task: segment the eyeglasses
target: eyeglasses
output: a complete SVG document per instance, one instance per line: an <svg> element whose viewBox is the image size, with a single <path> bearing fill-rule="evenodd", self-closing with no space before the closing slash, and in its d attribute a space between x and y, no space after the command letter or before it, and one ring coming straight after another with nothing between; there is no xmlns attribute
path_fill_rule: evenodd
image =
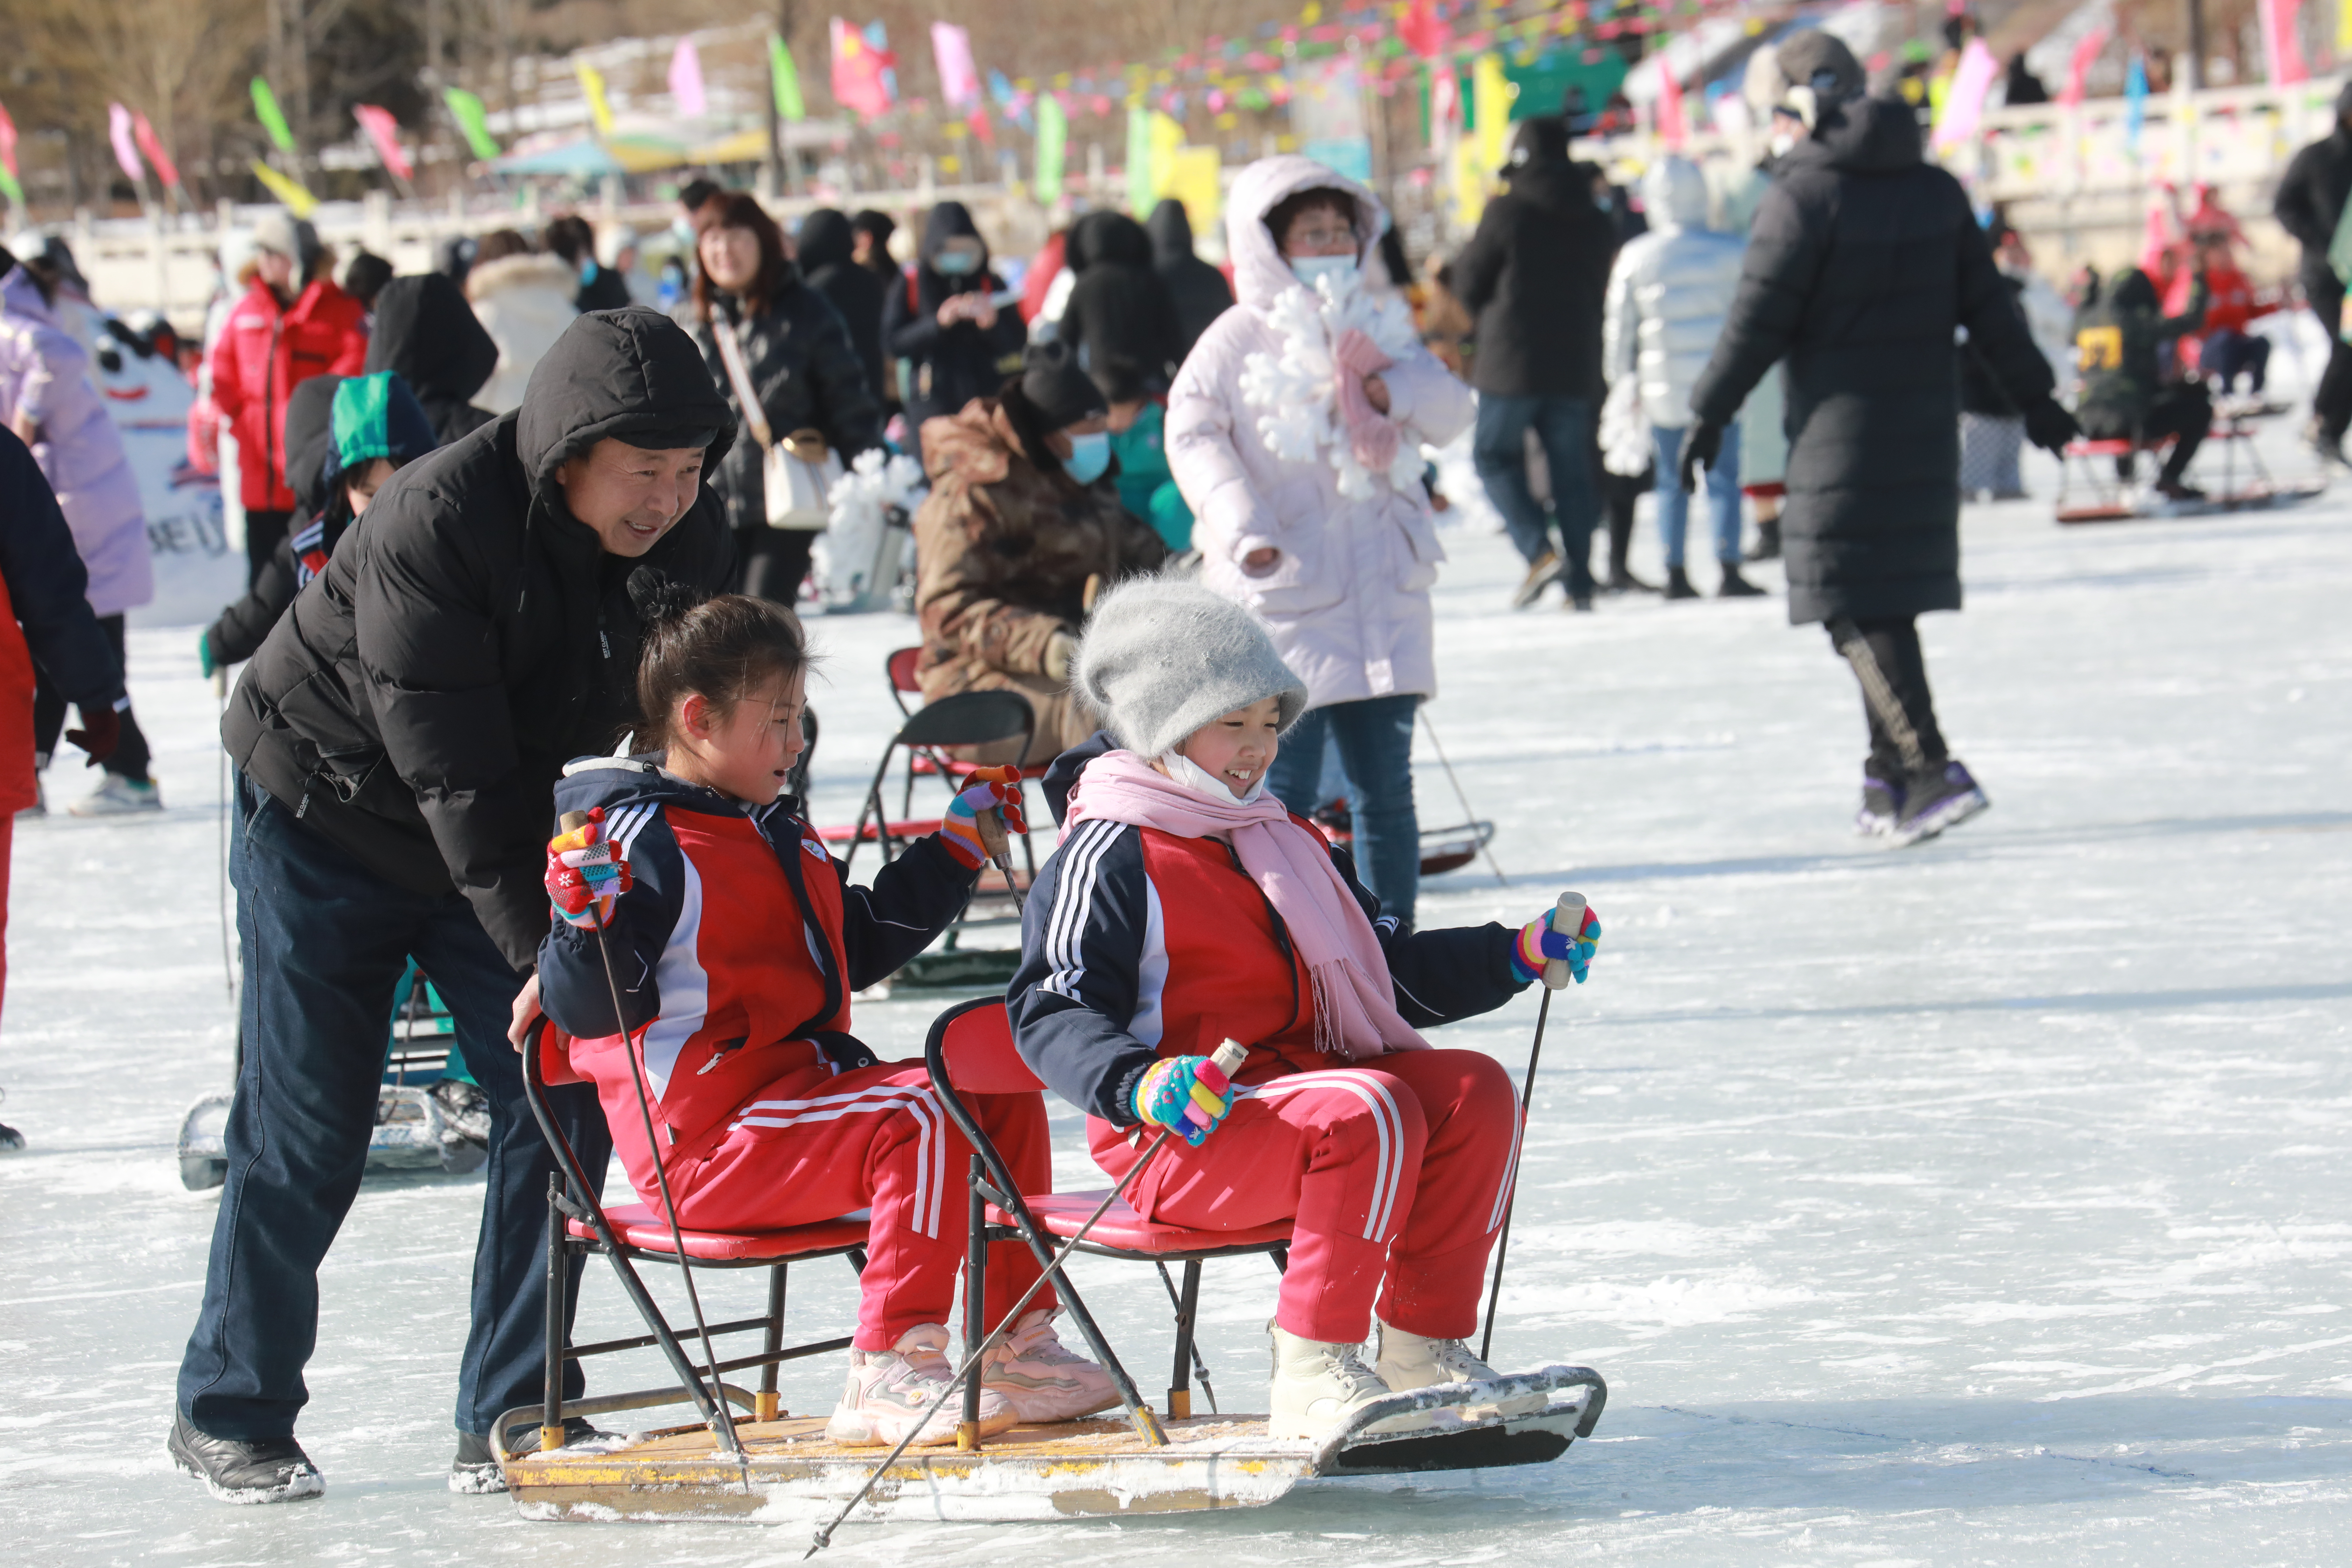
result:
<svg viewBox="0 0 2352 1568"><path fill-rule="evenodd" d="M1352 226L1345 224L1334 224L1326 226L1294 226L1286 242L1293 247L1323 248L1339 245L1352 246L1357 238Z"/></svg>

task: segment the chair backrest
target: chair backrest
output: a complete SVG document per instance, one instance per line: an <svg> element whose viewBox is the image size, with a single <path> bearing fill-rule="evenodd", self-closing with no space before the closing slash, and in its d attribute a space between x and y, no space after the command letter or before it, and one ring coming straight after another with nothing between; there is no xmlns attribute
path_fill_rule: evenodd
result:
<svg viewBox="0 0 2352 1568"><path fill-rule="evenodd" d="M925 1054L937 1077L941 1071L954 1089L967 1094L995 1094L1041 1091L1045 1087L1018 1052L1011 1028L1006 1003L1002 996L982 996L951 1006L933 1023Z"/></svg>
<svg viewBox="0 0 2352 1568"><path fill-rule="evenodd" d="M916 693L920 689L917 670L922 650L919 646L894 649L886 659L886 671L894 691L901 693Z"/></svg>
<svg viewBox="0 0 2352 1568"><path fill-rule="evenodd" d="M1003 689L980 689L950 694L917 710L893 741L894 746L934 747L982 745L1019 737L1025 741L1034 731L1034 713L1027 699L1019 692Z"/></svg>

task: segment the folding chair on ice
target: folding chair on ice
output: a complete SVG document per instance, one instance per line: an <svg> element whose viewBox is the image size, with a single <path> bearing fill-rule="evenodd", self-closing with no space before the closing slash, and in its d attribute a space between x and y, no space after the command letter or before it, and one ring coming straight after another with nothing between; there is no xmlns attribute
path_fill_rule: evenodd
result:
<svg viewBox="0 0 2352 1568"><path fill-rule="evenodd" d="M819 838L828 844L844 844L844 864L851 862L861 844L878 842L886 860L895 858L903 844L937 830L939 819L889 819L881 792L898 751L939 752L947 747L992 745L1018 739L1024 754L1036 723L1027 698L1013 690L981 689L951 694L916 710L886 745L853 827L819 829Z"/></svg>
<svg viewBox="0 0 2352 1568"><path fill-rule="evenodd" d="M933 747L909 749L902 795L902 816L910 816L914 780L919 776L942 777L951 794L959 792L961 780L978 764L959 763ZM922 649L918 646L895 649L886 658L886 673L893 700L904 717L911 719L916 710L907 699L921 695L918 668ZM1024 782L1045 778L1051 766L1047 764L1022 765L1018 771ZM1034 858L1029 868L1034 873Z"/></svg>
<svg viewBox="0 0 2352 1568"><path fill-rule="evenodd" d="M1055 1242L1076 1235L1109 1189L1029 1195L1019 1193L1009 1169L962 1098L966 1095L1044 1091L1045 1086L1015 1049L1004 999L992 995L961 1003L943 1012L929 1030L924 1057L933 1089L974 1149L968 1219L966 1353L971 1353L991 1327L970 1304L985 1301L986 1246L993 1241L1024 1240L1044 1265L1050 1263ZM1175 1346L1166 1414L1174 1420L1191 1415L1190 1373L1200 1364L1193 1345L1202 1263L1212 1258L1264 1253L1285 1269L1293 1226L1289 1222L1231 1231L1199 1230L1143 1218L1123 1199L1114 1202L1076 1249L1091 1256L1183 1268L1175 1310ZM1131 1405L1134 1387L1066 1275L1056 1272L1054 1286L1087 1342ZM976 1433L980 1384L975 1378L966 1384L964 1421Z"/></svg>
<svg viewBox="0 0 2352 1568"><path fill-rule="evenodd" d="M649 1204L603 1205L547 1104L548 1087L585 1082L569 1062L569 1040L541 1019L534 1024L522 1055L527 1100L560 1168L550 1183L546 1240L545 1398L541 1426L560 1432L567 1418L690 1402L707 1425L718 1423L716 1401L724 1397L760 1422L780 1418L777 1371L782 1363L846 1349L850 1336L786 1347L782 1341L790 1264L842 1256L862 1273L869 1224L862 1215L770 1231L722 1232L680 1227L686 1258L679 1258L665 1216ZM710 1338L761 1331L761 1352L698 1366L647 1289L635 1267L643 1262L714 1270L768 1269L767 1310L761 1316L709 1325ZM570 1260L589 1254L604 1256L648 1331L644 1335L575 1346L565 1343L564 1325ZM677 1380L677 1385L572 1400L562 1396L563 1363L657 1345ZM760 1388L753 1394L724 1382L725 1373L760 1367ZM522 1408L501 1415L492 1437L496 1451L503 1453L503 1433L531 1413Z"/></svg>

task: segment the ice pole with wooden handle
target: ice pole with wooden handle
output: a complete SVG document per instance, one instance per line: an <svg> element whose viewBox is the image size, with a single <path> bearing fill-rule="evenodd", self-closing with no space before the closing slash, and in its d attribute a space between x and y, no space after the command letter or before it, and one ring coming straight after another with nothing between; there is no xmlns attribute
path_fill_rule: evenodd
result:
<svg viewBox="0 0 2352 1568"><path fill-rule="evenodd" d="M1574 975L1567 959L1547 959L1541 974L1543 990L1520 1101L1520 1142L1523 1146L1525 1123L1528 1115L1552 993L1568 986ZM1483 1362L1489 1354L1501 1288L1516 1194L1517 1153L1507 1179L1512 1184L1496 1243L1493 1278L1479 1355ZM1567 936L1572 943L1581 931L1589 904L1580 892L1563 891L1559 895L1551 919L1551 929Z"/></svg>

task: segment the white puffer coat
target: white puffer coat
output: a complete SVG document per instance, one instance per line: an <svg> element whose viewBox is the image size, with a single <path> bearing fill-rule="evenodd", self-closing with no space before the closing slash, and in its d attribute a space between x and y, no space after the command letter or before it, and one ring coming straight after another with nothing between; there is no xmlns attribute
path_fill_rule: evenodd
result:
<svg viewBox="0 0 2352 1568"><path fill-rule="evenodd" d="M1202 581L1265 618L1286 665L1308 685L1312 707L1402 693L1435 694L1430 589L1444 557L1422 484L1375 472L1360 500L1347 497L1327 446L1296 460L1276 456L1259 422L1276 412L1246 401L1244 371L1257 358L1259 381L1295 378L1302 358L1276 320L1285 294L1305 294L1263 220L1266 213L1292 194L1317 187L1337 188L1354 198L1360 266L1374 266L1383 209L1365 187L1307 158L1287 154L1254 163L1236 178L1228 201L1228 248L1234 264L1238 303L1205 331L1178 373L1168 407L1166 450L1174 479L1195 516L1193 542L1202 553ZM1417 454L1421 442L1442 445L1470 423L1474 395L1410 336L1408 326L1382 376L1405 453ZM1271 566L1255 572L1241 565L1245 556L1266 547L1280 552ZM1384 310L1402 311L1402 301L1383 289L1371 296Z"/></svg>
<svg viewBox="0 0 2352 1568"><path fill-rule="evenodd" d="M1610 281L1604 314L1603 353L1604 372L1612 385L1627 375L1637 376L1642 414L1654 426L1681 429L1693 424L1690 392L1715 349L1741 275L1746 243L1740 237L1708 228L1708 195L1704 174L1690 160L1671 156L1652 166L1640 186L1652 229L1627 244L1618 255Z"/></svg>
<svg viewBox="0 0 2352 1568"><path fill-rule="evenodd" d="M474 268L467 276L464 289L479 321L499 347L499 355L492 375L472 399L474 405L497 416L520 406L532 372L579 313L572 302L579 288L576 274L557 257L519 253Z"/></svg>

